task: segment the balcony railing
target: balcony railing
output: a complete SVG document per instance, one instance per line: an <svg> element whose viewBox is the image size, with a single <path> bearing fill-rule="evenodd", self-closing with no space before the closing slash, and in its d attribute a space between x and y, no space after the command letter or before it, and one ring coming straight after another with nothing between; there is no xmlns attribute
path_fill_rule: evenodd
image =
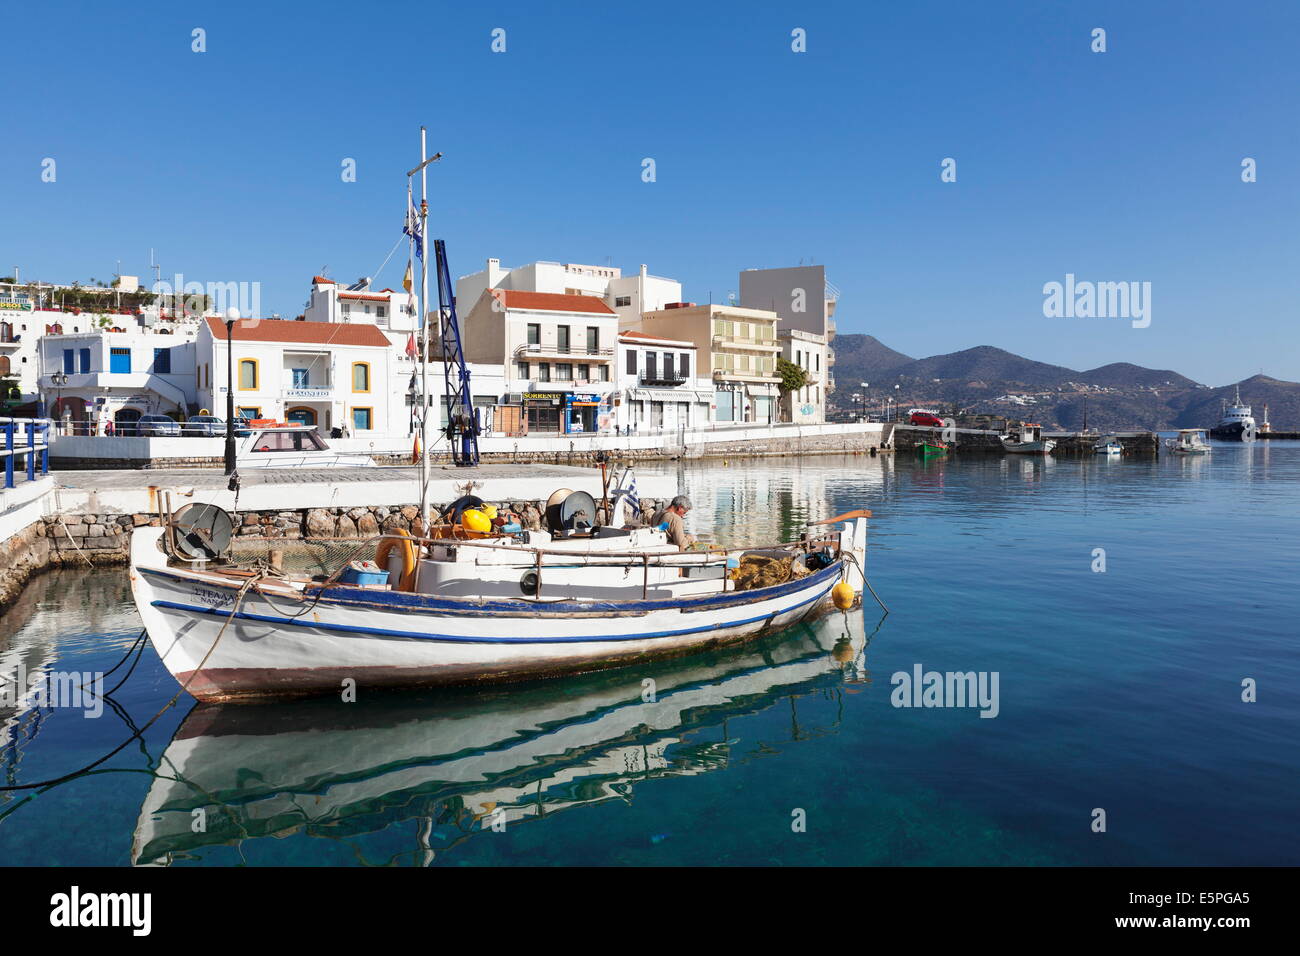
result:
<svg viewBox="0 0 1300 956"><path fill-rule="evenodd" d="M568 357L576 359L586 358L591 359L611 358L615 351L611 348L598 348L592 349L585 346L579 348L571 346L566 349L561 349L557 346L534 344L528 344L517 347L514 353L517 359L524 360L530 356L545 357Z"/></svg>
<svg viewBox="0 0 1300 956"><path fill-rule="evenodd" d="M754 337L747 337L714 335L712 339L712 346L714 350L725 349L734 349L776 352L780 350L780 344L774 339L762 339Z"/></svg>
<svg viewBox="0 0 1300 956"><path fill-rule="evenodd" d="M652 374L642 373L637 380L640 387L674 387L684 384L689 380L689 376L679 372L675 372L670 375L663 372L657 372Z"/></svg>

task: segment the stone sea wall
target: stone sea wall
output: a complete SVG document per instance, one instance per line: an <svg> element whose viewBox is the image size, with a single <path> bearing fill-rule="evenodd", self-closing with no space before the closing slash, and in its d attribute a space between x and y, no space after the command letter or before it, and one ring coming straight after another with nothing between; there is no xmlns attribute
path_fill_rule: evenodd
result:
<svg viewBox="0 0 1300 956"><path fill-rule="evenodd" d="M156 513L108 514L58 514L45 517L7 540L0 549L0 607L5 607L15 599L32 574L55 567L95 567L127 564L132 530L138 527L161 525ZM268 511L242 511L233 514L237 537L296 538L351 538L364 539L399 530L410 531L419 513L417 504L410 505ZM497 510L517 513L524 529L537 530L543 528L544 500L496 502ZM649 498L641 499L642 519L647 521L661 503ZM597 524L605 523L603 510L598 508ZM440 513L439 505L434 507L435 521Z"/></svg>

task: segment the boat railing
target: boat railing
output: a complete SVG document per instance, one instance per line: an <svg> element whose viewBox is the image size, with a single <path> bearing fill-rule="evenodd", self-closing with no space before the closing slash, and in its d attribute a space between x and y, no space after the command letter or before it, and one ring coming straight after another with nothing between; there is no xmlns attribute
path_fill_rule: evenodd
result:
<svg viewBox="0 0 1300 956"><path fill-rule="evenodd" d="M673 568L680 569L720 567L724 569L720 582L721 592L727 592L729 577L725 571L731 561L746 553L780 551L809 552L839 543L836 533L792 542L725 547L712 546L706 551L647 552L643 551L584 551L504 542L501 538L471 539L418 536L395 532L389 532L362 538L237 538L241 547L262 543L272 553L292 546L295 541L304 544L325 544L340 549L334 552L333 569L323 581L313 580L310 587L313 591L335 586L350 563L385 540L409 543L422 553L426 546L474 548L525 555L537 577L533 598L541 597L546 557L556 557L578 560L588 566L640 568L642 574L642 598L648 597L650 568ZM278 560L272 557L269 563L275 567Z"/></svg>

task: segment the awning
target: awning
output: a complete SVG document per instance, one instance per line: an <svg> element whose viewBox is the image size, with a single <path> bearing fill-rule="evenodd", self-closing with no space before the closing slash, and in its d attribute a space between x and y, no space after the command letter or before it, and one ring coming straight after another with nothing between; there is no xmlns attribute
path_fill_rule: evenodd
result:
<svg viewBox="0 0 1300 956"><path fill-rule="evenodd" d="M670 389L636 388L631 390L631 399L636 400L648 400L670 402L712 401L712 393L701 393L692 390ZM704 394L708 397L700 397Z"/></svg>

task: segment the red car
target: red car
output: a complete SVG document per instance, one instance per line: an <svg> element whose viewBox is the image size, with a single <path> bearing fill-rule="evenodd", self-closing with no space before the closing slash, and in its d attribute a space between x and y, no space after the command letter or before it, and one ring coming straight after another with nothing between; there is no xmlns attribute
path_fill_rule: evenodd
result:
<svg viewBox="0 0 1300 956"><path fill-rule="evenodd" d="M937 427L942 427L944 423L942 419L932 413L917 411L910 414L910 423L914 425Z"/></svg>

